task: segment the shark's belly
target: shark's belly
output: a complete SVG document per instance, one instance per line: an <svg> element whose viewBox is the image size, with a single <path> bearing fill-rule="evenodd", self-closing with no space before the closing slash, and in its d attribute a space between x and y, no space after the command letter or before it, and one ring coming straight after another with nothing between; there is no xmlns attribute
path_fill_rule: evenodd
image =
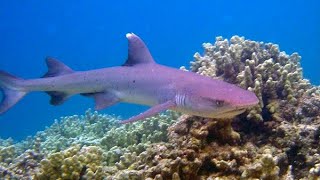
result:
<svg viewBox="0 0 320 180"><path fill-rule="evenodd" d="M140 90L129 89L127 90L116 92L116 94L121 100L123 102L138 104L152 106L156 104L158 104L159 100L156 95L149 92L143 92Z"/></svg>
<svg viewBox="0 0 320 180"><path fill-rule="evenodd" d="M111 88L117 91L115 91L117 97L118 96L121 100L121 101L130 103L146 105L151 106L167 101L168 98L171 98L171 90L168 90L167 85L167 83L163 83L158 81L152 80L146 78L142 79L142 78L138 79L128 78L128 81L118 84L120 86Z"/></svg>

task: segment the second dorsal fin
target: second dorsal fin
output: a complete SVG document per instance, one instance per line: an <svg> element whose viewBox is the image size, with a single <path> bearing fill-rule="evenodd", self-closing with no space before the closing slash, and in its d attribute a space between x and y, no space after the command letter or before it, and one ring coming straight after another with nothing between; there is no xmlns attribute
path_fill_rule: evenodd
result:
<svg viewBox="0 0 320 180"><path fill-rule="evenodd" d="M128 57L127 61L122 65L125 66L133 66L138 64L142 64L155 63L149 51L147 46L145 44L138 36L133 33L127 33L126 36L128 40Z"/></svg>
<svg viewBox="0 0 320 180"><path fill-rule="evenodd" d="M72 69L58 60L47 56L46 61L48 68L48 72L42 77L44 78L49 77L53 77L61 75L69 74L75 72Z"/></svg>

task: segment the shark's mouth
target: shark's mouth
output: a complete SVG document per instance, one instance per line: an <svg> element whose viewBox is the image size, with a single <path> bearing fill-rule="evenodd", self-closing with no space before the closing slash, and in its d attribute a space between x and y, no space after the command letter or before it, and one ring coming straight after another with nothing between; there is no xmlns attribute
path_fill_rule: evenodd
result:
<svg viewBox="0 0 320 180"><path fill-rule="evenodd" d="M215 118L231 118L235 117L235 116L240 114L244 112L246 109L247 108L241 108L239 109L235 109L227 111L222 112L216 115Z"/></svg>

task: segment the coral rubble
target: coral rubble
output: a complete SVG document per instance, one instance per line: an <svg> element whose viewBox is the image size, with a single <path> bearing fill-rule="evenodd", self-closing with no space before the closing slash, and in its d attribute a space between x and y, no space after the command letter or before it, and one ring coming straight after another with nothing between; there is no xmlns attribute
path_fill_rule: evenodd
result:
<svg viewBox="0 0 320 180"><path fill-rule="evenodd" d="M135 179L159 180L166 179L180 180L213 179L320 179L320 88L312 85L309 81L303 78L300 62L301 57L296 53L289 55L279 50L279 45L248 40L243 37L234 36L229 40L217 36L215 44L203 43L204 54L196 53L191 64L190 70L203 75L221 79L256 93L260 101L259 105L232 119L212 119L183 115L170 111L148 119L148 120L126 125L120 125L117 117L99 114L88 110L84 115L63 117L45 130L19 143L15 143L11 140L0 140L0 178L5 179Z"/></svg>

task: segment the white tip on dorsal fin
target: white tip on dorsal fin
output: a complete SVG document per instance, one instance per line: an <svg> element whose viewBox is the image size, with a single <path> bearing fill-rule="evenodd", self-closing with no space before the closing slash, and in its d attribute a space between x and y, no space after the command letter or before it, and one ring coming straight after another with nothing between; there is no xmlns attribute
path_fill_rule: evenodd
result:
<svg viewBox="0 0 320 180"><path fill-rule="evenodd" d="M143 41L136 35L133 33L127 33L126 36L128 40L128 57L127 61L122 65L125 66L133 66L137 64L144 64L151 63L155 63L147 47Z"/></svg>

